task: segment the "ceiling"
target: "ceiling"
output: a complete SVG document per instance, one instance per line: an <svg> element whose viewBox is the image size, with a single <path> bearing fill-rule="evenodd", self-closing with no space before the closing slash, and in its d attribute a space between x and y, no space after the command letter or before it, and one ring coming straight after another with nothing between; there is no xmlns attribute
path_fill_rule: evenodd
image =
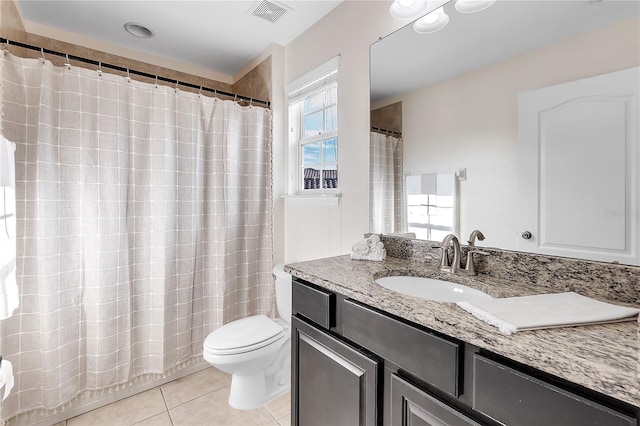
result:
<svg viewBox="0 0 640 426"><path fill-rule="evenodd" d="M338 5L342 0L289 0L285 2L271 1L288 11L274 23L251 14L263 1L249 1L233 0L229 1L153 0L107 0L19 0L27 30L30 22L68 31L105 42L179 61L232 76L273 43L287 45ZM155 33L152 38L145 39L132 36L124 30L123 25L128 22L134 22L145 26Z"/></svg>
<svg viewBox="0 0 640 426"><path fill-rule="evenodd" d="M409 25L376 43L371 47L371 103L380 102L394 97L512 57L595 29L640 14L640 3L636 0L567 0L563 1L523 0L498 0L494 5L479 13L461 14L455 10L453 1L443 7L450 18L449 24L442 30L429 34L419 34Z"/></svg>

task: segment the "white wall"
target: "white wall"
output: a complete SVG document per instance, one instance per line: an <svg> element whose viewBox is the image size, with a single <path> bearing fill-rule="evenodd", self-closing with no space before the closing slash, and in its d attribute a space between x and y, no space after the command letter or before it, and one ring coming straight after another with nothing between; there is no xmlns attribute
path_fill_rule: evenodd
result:
<svg viewBox="0 0 640 426"><path fill-rule="evenodd" d="M285 203L285 261L291 262L348 253L352 245L368 231L369 213L369 47L380 37L386 36L407 23L392 18L389 14L390 1L344 1L320 21L286 47L285 70L286 83L292 81L337 55L341 56L339 75L339 181L342 197L338 205L335 201L287 199Z"/></svg>
<svg viewBox="0 0 640 426"><path fill-rule="evenodd" d="M522 92L640 65L640 38L638 34L639 19L635 18L615 26L528 53L494 65L483 68L423 89L402 97L403 107L404 173L413 174L456 171L460 167L467 167L468 180L460 183L461 226L459 235L465 240L473 229L481 229L486 237L484 245L514 250L521 230L517 229L518 173L516 166L517 158L517 94Z"/></svg>

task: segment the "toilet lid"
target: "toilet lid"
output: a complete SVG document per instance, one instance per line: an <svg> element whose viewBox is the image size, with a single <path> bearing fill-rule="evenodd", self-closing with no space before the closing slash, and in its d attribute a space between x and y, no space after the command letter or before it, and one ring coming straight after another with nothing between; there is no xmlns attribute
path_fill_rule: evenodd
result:
<svg viewBox="0 0 640 426"><path fill-rule="evenodd" d="M210 352L221 354L246 352L252 350L258 349L267 345L278 339L283 335L284 331L283 327L274 321L263 315L256 315L229 323L221 327L209 334L204 343L204 348Z"/></svg>

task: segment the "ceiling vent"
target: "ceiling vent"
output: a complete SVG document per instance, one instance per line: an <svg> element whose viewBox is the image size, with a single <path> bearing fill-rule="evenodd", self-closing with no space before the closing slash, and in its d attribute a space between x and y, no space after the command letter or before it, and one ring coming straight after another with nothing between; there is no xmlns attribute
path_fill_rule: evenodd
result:
<svg viewBox="0 0 640 426"><path fill-rule="evenodd" d="M287 13L287 9L270 1L265 0L258 4L258 5L252 13L252 15L262 18L271 22L275 22L279 19L286 13Z"/></svg>

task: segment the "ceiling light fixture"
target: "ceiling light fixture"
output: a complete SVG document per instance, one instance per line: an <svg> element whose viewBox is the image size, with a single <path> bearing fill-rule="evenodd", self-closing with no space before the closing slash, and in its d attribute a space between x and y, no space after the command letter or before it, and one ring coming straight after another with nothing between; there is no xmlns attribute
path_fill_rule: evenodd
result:
<svg viewBox="0 0 640 426"><path fill-rule="evenodd" d="M134 36L141 38L150 38L154 36L154 32L148 28L140 24L132 22L127 22L129 23L124 24L124 29L129 33Z"/></svg>
<svg viewBox="0 0 640 426"><path fill-rule="evenodd" d="M463 13L473 13L481 11L491 6L497 0L457 0L455 4L455 8L458 12Z"/></svg>
<svg viewBox="0 0 640 426"><path fill-rule="evenodd" d="M422 15L425 11L427 7L427 0L394 0L390 8L390 14L394 17L400 19L410 19L418 17Z"/></svg>
<svg viewBox="0 0 640 426"><path fill-rule="evenodd" d="M447 25L449 21L449 17L444 11L443 7L441 7L415 21L413 28L417 33L424 34L432 33L438 31L442 29Z"/></svg>

